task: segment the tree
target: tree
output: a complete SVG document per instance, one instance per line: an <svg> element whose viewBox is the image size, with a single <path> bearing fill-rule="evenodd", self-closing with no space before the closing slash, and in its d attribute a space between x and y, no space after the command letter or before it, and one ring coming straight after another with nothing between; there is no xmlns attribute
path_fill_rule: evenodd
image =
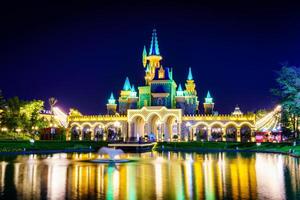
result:
<svg viewBox="0 0 300 200"><path fill-rule="evenodd" d="M300 68L284 65L277 73L278 76L276 80L278 87L272 90L273 94L279 97L283 112L282 115L283 125L287 127L287 128L291 128L294 133L295 133L295 137L297 137L298 129L298 119L300 115Z"/></svg>

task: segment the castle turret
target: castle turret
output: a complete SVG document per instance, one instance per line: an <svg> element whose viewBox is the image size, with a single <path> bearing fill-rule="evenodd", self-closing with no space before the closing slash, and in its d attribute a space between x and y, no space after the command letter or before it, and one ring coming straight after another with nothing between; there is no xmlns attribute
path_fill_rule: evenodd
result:
<svg viewBox="0 0 300 200"><path fill-rule="evenodd" d="M119 99L119 113L122 114L126 114L127 112L128 107L129 109L129 104L128 99L130 95L131 91L131 87L130 82L128 77L126 77L123 87L123 89L121 91Z"/></svg>
<svg viewBox="0 0 300 200"><path fill-rule="evenodd" d="M133 84L131 87L129 98L128 96L129 109L136 109L138 106L138 100L137 93Z"/></svg>
<svg viewBox="0 0 300 200"><path fill-rule="evenodd" d="M208 91L206 96L205 101L203 105L204 106L204 110L205 114L213 114L214 105L213 98L211 96L209 91Z"/></svg>
<svg viewBox="0 0 300 200"><path fill-rule="evenodd" d="M187 114L195 114L199 111L198 110L199 103L197 95L196 86L194 82L191 68L190 66L189 69L188 76L186 81L185 88L186 88L184 92L185 100L185 106L184 113Z"/></svg>
<svg viewBox="0 0 300 200"><path fill-rule="evenodd" d="M107 108L107 114L110 115L115 115L116 113L117 106L116 101L112 92L109 99L108 98L108 103L106 104Z"/></svg>
<svg viewBox="0 0 300 200"><path fill-rule="evenodd" d="M184 92L182 88L181 84L179 84L176 92L176 98L175 96L176 102L176 108L179 108L183 110L184 112L185 106L185 101Z"/></svg>

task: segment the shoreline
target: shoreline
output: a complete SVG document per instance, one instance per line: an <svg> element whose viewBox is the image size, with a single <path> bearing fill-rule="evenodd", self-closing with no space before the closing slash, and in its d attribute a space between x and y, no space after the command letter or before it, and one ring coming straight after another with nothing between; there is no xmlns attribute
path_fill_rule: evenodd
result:
<svg viewBox="0 0 300 200"><path fill-rule="evenodd" d="M206 149L200 148L196 149L192 148L188 149L189 148L158 148L154 150L156 151L163 152L175 152L194 153L219 153L223 152L242 153L261 153L276 154L280 154L290 156L296 158L300 158L300 155L295 154L286 152L275 151L267 150L269 151L257 150L246 150L240 149L242 150L230 149Z"/></svg>

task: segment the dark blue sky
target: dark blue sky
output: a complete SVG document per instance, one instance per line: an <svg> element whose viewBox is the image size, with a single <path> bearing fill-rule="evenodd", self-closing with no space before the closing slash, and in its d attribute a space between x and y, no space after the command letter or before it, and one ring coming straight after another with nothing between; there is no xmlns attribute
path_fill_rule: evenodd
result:
<svg viewBox="0 0 300 200"><path fill-rule="evenodd" d="M163 67L173 67L175 81L184 84L189 66L193 68L193 75L196 82L199 99L202 104L206 93L209 89L216 102L215 109L222 113L231 112L236 104L240 105L242 111L253 111L260 108L272 108L276 102L269 90L275 86L275 71L280 68L281 63L288 62L294 65L300 65L300 6L292 2L282 3L261 3L253 1L242 1L243 3L228 1L221 3L217 1L208 1L183 3L154 1L138 2L131 1L122 3L105 1L100 3L26 3L19 4L15 2L10 5L1 5L0 50L0 86L6 97L18 96L24 99L39 99L46 100L52 96L56 97L59 101L58 105L67 110L71 107L77 108L84 113L91 114L97 114L105 111L105 105L110 93L119 94L126 76L136 85L144 84L144 71L141 61L143 45L149 46L153 26L157 29L160 49L163 58Z"/></svg>

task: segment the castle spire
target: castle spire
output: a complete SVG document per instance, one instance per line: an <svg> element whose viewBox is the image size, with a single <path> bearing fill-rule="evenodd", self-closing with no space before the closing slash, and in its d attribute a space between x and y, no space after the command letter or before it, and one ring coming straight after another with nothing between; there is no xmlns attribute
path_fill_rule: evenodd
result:
<svg viewBox="0 0 300 200"><path fill-rule="evenodd" d="M156 30L157 29L153 29L151 42L149 51L149 55L160 55L158 42Z"/></svg>
<svg viewBox="0 0 300 200"><path fill-rule="evenodd" d="M110 98L108 100L108 104L116 104L116 101L114 97L113 93L111 93Z"/></svg>
<svg viewBox="0 0 300 200"><path fill-rule="evenodd" d="M208 91L205 99L205 103L208 104L212 104L213 102L213 98L211 96L210 92Z"/></svg>
<svg viewBox="0 0 300 200"><path fill-rule="evenodd" d="M189 70L187 80L193 80L193 77L191 67L189 67Z"/></svg>
<svg viewBox="0 0 300 200"><path fill-rule="evenodd" d="M176 92L176 96L184 96L184 94L181 84L179 84L179 85Z"/></svg>
<svg viewBox="0 0 300 200"><path fill-rule="evenodd" d="M142 58L143 66L146 67L147 61L147 53L145 45L143 49Z"/></svg>
<svg viewBox="0 0 300 200"><path fill-rule="evenodd" d="M128 77L127 76L123 86L123 90L128 91L132 90L131 89L131 87L130 82Z"/></svg>

